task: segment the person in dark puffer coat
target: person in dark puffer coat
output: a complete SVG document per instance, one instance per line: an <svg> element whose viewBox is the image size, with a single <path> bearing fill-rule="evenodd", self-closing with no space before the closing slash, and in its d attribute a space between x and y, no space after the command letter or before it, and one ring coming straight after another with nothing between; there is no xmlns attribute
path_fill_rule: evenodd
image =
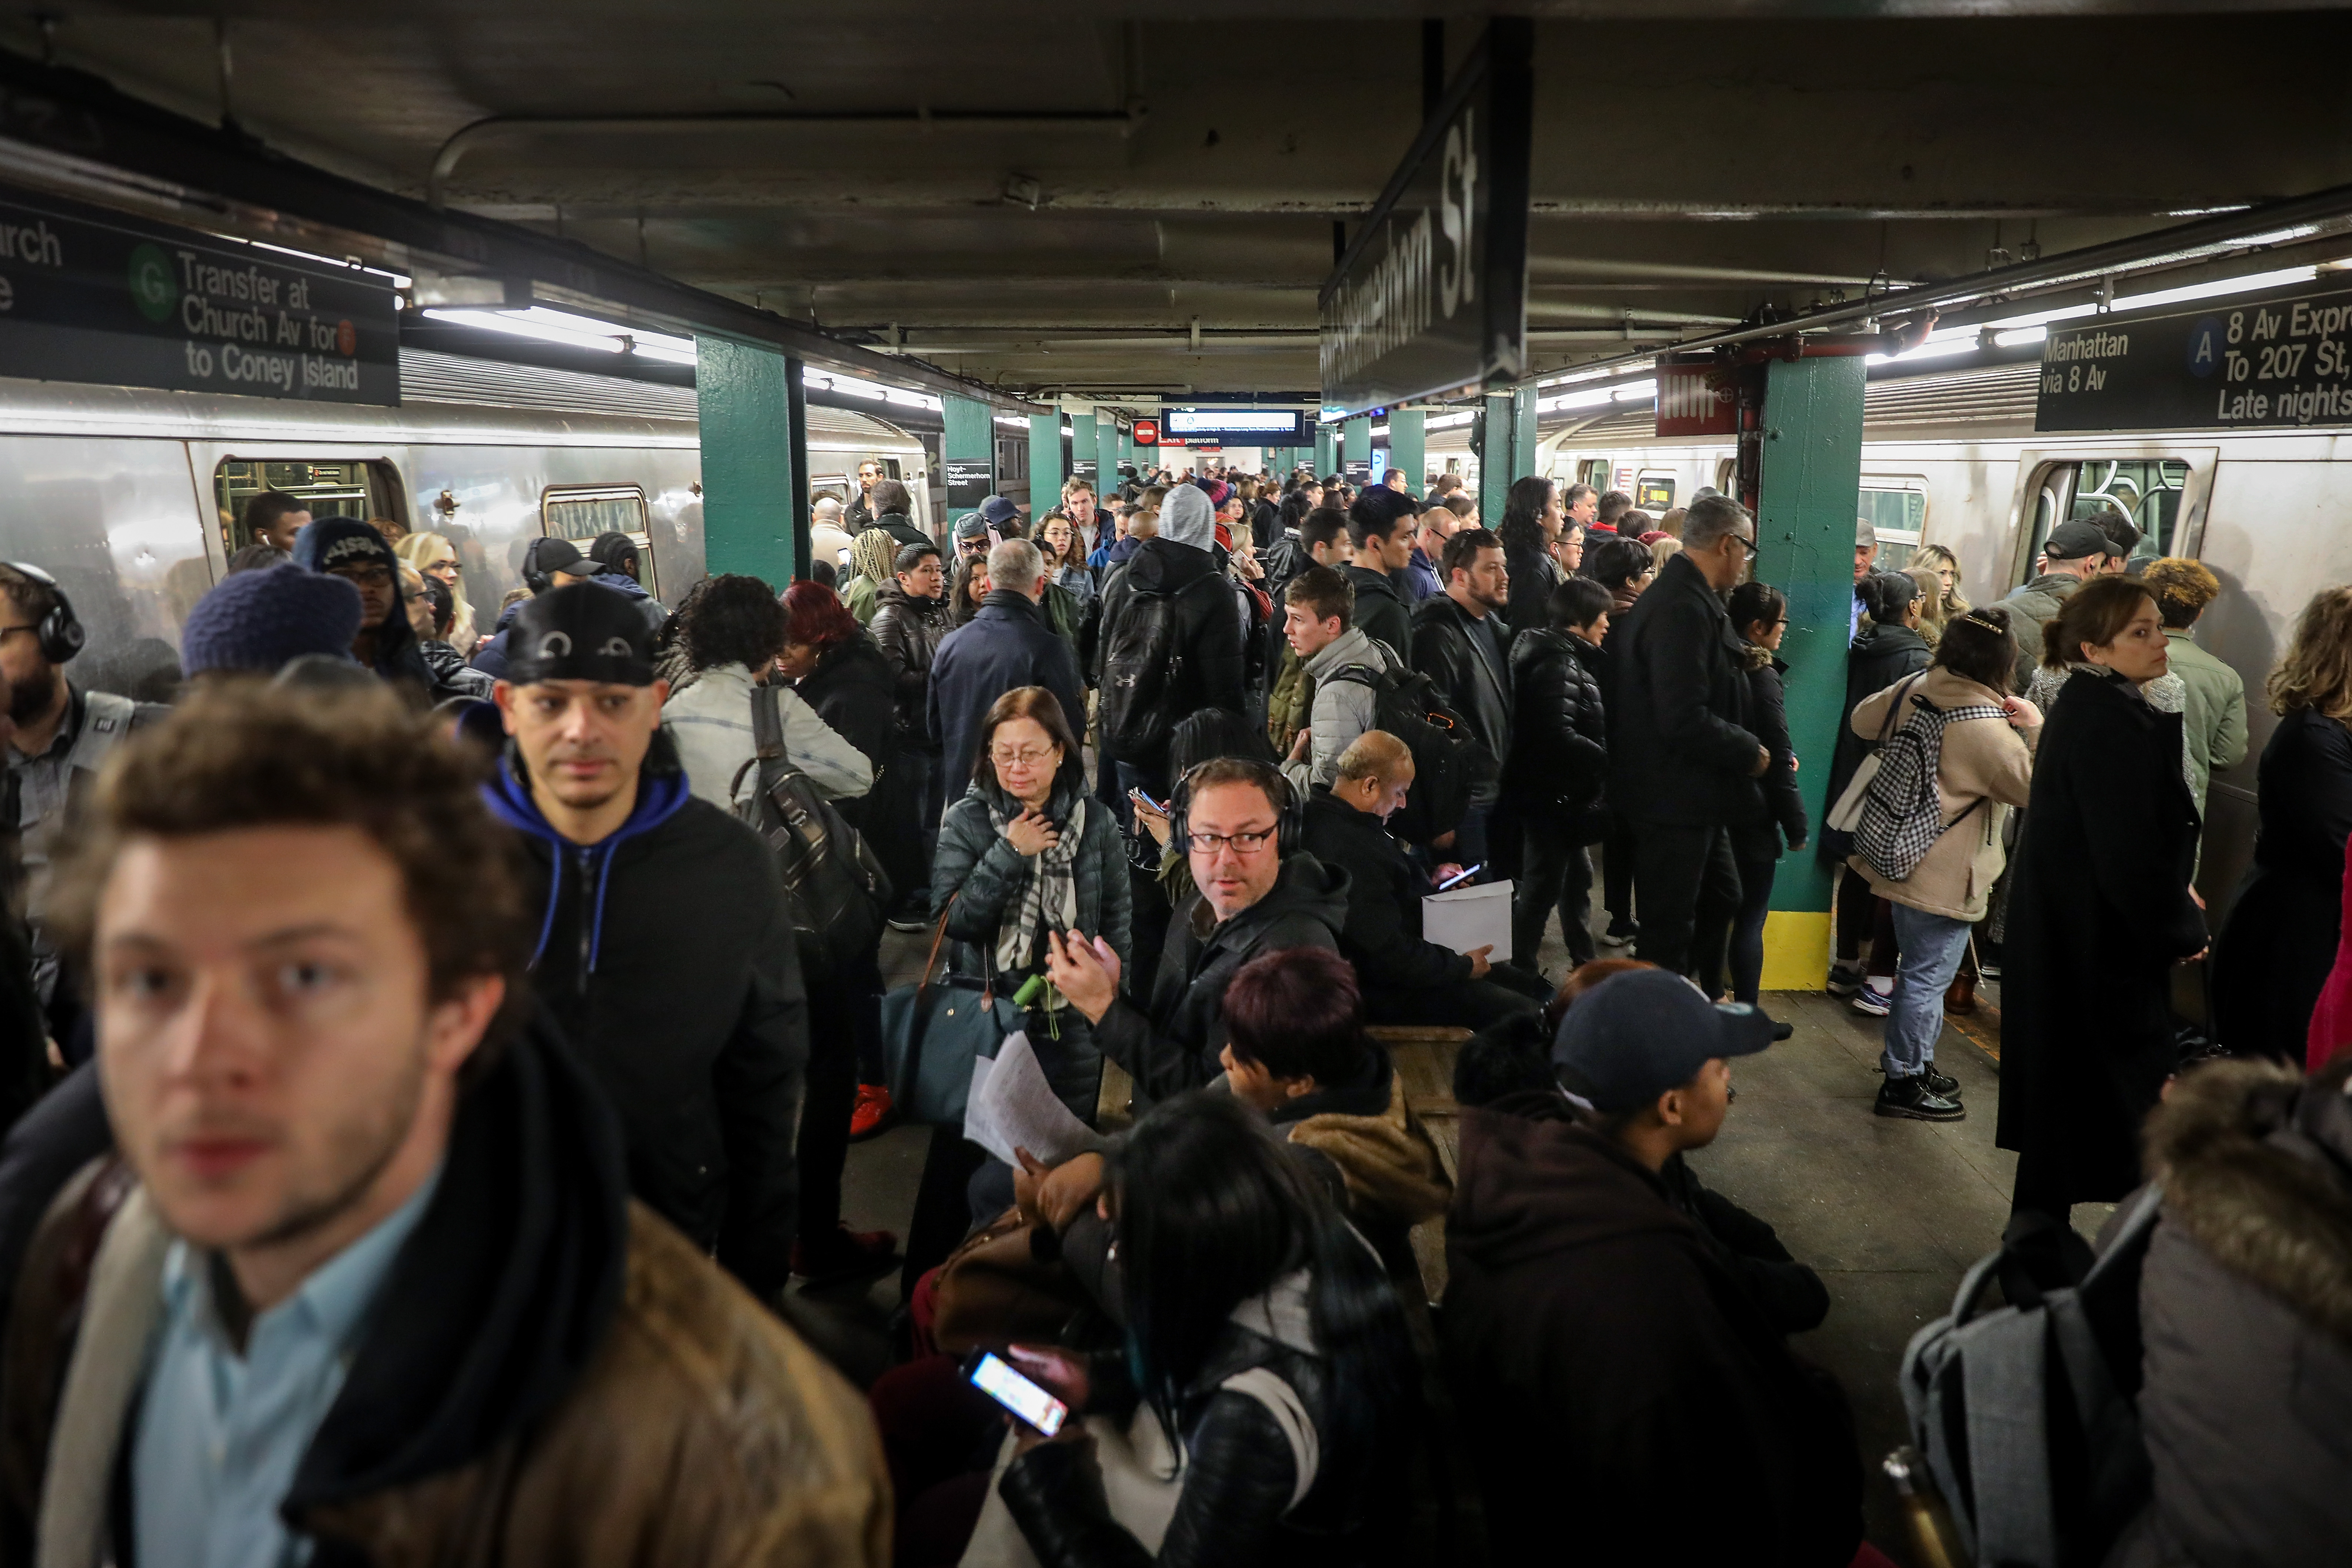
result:
<svg viewBox="0 0 2352 1568"><path fill-rule="evenodd" d="M1610 593L1592 579L1572 576L1551 589L1545 625L1523 629L1509 651L1514 693L1514 748L1505 788L1522 801L1524 849L1513 909L1515 962L1532 972L1546 922L1556 906L1572 968L1597 955L1589 924L1591 868L1587 847L1607 837L1607 721L1604 689Z"/></svg>
<svg viewBox="0 0 2352 1568"><path fill-rule="evenodd" d="M1782 678L1788 666L1776 654L1787 627L1786 597L1769 585L1750 582L1733 589L1727 613L1750 649L1748 674L1758 740L1772 753L1772 765L1759 784L1760 807L1753 820L1733 825L1733 846L1742 884L1742 900L1728 950L1728 985L1733 1000L1755 1005L1759 994L1764 928L1784 835L1790 853L1803 848L1809 835L1809 819L1796 777L1796 762L1789 732Z"/></svg>

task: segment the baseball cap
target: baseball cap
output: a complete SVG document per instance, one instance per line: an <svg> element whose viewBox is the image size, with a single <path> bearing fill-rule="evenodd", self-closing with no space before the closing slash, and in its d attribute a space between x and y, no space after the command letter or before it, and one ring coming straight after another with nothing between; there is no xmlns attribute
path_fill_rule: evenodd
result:
<svg viewBox="0 0 2352 1568"><path fill-rule="evenodd" d="M2042 551L2047 558L2056 560L2079 560L2093 556L2116 553L2107 534L2092 523L2078 520L2072 520L2059 524L2050 534Z"/></svg>
<svg viewBox="0 0 2352 1568"><path fill-rule="evenodd" d="M1006 524L1019 521L1019 508L1008 499L1000 495L992 495L982 502L976 515L986 524L995 524L1001 528Z"/></svg>
<svg viewBox="0 0 2352 1568"><path fill-rule="evenodd" d="M583 576L599 574L604 570L602 564L584 556L573 542L564 539L549 536L532 540L527 544L520 573L535 590L540 586L533 577L549 578L559 573Z"/></svg>
<svg viewBox="0 0 2352 1568"><path fill-rule="evenodd" d="M640 687L650 685L656 678L651 655L652 629L635 601L600 584L583 583L549 589L522 604L507 631L509 679L519 686L551 680L581 680Z"/></svg>
<svg viewBox="0 0 2352 1568"><path fill-rule="evenodd" d="M1752 1005L1712 1003L1681 975L1661 970L1642 970L1613 974L1576 1000L1562 1020L1551 1050L1551 1063L1563 1087L1603 1114L1634 1109L1690 1080L1708 1059L1755 1054L1771 1045L1775 1025Z"/></svg>

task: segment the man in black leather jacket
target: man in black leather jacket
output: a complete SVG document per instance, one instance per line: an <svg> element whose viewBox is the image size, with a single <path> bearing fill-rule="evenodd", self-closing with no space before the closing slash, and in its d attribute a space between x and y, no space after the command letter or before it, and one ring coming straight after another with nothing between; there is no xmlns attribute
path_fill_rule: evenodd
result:
<svg viewBox="0 0 2352 1568"><path fill-rule="evenodd" d="M1455 858L1465 866L1485 863L1490 879L1515 875L1519 862L1518 828L1498 782L1508 763L1512 742L1512 691L1502 611L1507 602L1509 582L1500 540L1484 528L1467 528L1450 537L1440 564L1446 590L1416 609L1410 662L1431 679L1442 698L1494 760L1498 783L1483 785L1473 796L1469 815L1457 833Z"/></svg>
<svg viewBox="0 0 2352 1568"><path fill-rule="evenodd" d="M1636 899L1642 913L1639 956L1686 975L1718 971L1740 892L1728 825L1747 816L1771 756L1749 726L1746 644L1731 626L1719 596L1743 579L1754 551L1752 519L1737 503L1717 495L1694 503L1685 522L1684 544L1613 632L1610 794L1636 835Z"/></svg>

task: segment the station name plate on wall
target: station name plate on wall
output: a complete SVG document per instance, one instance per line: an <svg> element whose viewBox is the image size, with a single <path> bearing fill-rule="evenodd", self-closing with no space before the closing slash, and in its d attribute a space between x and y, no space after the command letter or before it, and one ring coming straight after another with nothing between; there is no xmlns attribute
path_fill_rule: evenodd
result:
<svg viewBox="0 0 2352 1568"><path fill-rule="evenodd" d="M29 378L339 403L396 405L399 401L397 296L382 275L312 262L48 196L0 188L0 374Z"/></svg>
<svg viewBox="0 0 2352 1568"><path fill-rule="evenodd" d="M1522 17L1492 21L1339 260L1319 295L1321 395L1327 419L1434 395L1507 386L1526 374L1526 269L1533 108L1531 23Z"/></svg>
<svg viewBox="0 0 2352 1568"><path fill-rule="evenodd" d="M2097 431L2163 428L2259 429L2352 425L2352 278L2329 273L2313 281L2260 293L2106 314L2078 323L2053 324L2043 348L2034 426L2041 431Z"/></svg>

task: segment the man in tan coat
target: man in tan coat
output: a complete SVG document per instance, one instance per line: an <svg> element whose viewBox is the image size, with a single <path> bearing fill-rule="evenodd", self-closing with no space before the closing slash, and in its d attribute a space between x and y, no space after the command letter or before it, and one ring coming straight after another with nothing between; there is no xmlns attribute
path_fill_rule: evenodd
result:
<svg viewBox="0 0 2352 1568"><path fill-rule="evenodd" d="M528 933L507 839L478 795L478 765L392 694L246 689L207 691L118 754L99 791L93 837L62 881L64 930L93 974L105 1102L119 1152L68 1184L26 1253L8 1327L0 1445L0 1559L64 1568L286 1563L882 1564L889 1560L889 1488L863 1402L796 1337L651 1210L631 1201L613 1115L560 1043L521 1025Z"/></svg>
<svg viewBox="0 0 2352 1568"><path fill-rule="evenodd" d="M1925 705L1955 720L1943 725L1936 777L1942 829L1906 877L1887 879L1859 852L1848 862L1891 907L1901 959L1885 1028L1882 1065L1885 1079L1874 1109L1882 1116L1933 1121L1963 1120L1957 1081L1933 1068L1934 1047L1941 1028L1943 998L1963 957L1971 928L1982 917L2006 856L2000 831L2004 810L2028 804L2033 740L2042 719L2034 706L2007 690L2016 655L2006 609L1997 605L1968 612L1948 623L1929 669L1862 700L1849 721L1854 733L1874 740L1883 731L1890 702L1905 704L1891 728L1899 732Z"/></svg>

